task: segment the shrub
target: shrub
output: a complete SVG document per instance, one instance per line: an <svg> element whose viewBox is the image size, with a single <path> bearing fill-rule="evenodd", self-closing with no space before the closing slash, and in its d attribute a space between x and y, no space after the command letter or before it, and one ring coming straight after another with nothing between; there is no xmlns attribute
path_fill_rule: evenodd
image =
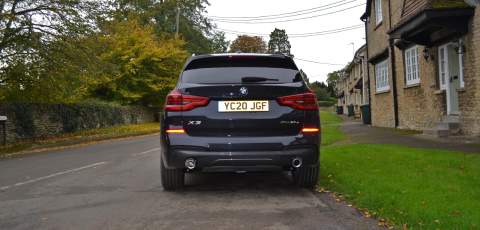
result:
<svg viewBox="0 0 480 230"><path fill-rule="evenodd" d="M322 107L330 107L335 105L337 103L334 101L318 101L319 106Z"/></svg>
<svg viewBox="0 0 480 230"><path fill-rule="evenodd" d="M10 125L8 132L8 136L9 142L21 139L32 139L58 135L64 133L70 133L88 129L105 128L118 125L127 124L135 124L148 122L152 122L154 118L153 110L137 106L121 106L105 103L93 103L83 102L85 103L65 104L49 104L27 103L12 103L0 105L0 114L8 116Z"/></svg>

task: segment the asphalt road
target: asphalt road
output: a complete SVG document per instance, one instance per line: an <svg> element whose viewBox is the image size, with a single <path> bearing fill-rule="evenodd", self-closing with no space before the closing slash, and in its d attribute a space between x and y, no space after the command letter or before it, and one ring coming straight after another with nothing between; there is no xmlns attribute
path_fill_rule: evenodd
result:
<svg viewBox="0 0 480 230"><path fill-rule="evenodd" d="M329 195L293 187L288 174L275 173L257 174L202 174L188 175L186 180L187 186L185 190L178 192L164 192L160 183L158 135L124 140L120 140L0 161L0 229L172 229L376 229L376 222L360 216L358 212L342 204L335 203Z"/></svg>

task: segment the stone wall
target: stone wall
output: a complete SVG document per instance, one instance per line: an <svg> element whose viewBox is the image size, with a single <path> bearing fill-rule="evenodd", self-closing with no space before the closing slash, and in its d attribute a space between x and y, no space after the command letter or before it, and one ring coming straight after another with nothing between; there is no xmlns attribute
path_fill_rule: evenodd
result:
<svg viewBox="0 0 480 230"><path fill-rule="evenodd" d="M150 122L154 121L154 112L149 109L141 107L115 106L104 104L41 104L19 103L13 103L11 104L4 104L0 105L0 115L4 115L8 117L7 126L7 142L12 143L24 139L35 139L48 137L87 129L102 128L125 124L136 124Z"/></svg>
<svg viewBox="0 0 480 230"><path fill-rule="evenodd" d="M407 86L405 72L404 51L400 49L396 48L396 60L397 88L399 115L399 128L405 129L420 130L433 127L435 123L440 122L443 116L446 115L446 104L445 91L440 91L438 82L437 61L436 55L432 55L427 61L423 56L423 51L424 47L418 45L419 53L419 68L420 84L411 86ZM437 49L430 49L431 54L437 53Z"/></svg>
<svg viewBox="0 0 480 230"><path fill-rule="evenodd" d="M389 60L389 75L390 91L380 93L376 92L375 64L370 62L369 67L370 85L372 126L388 127L395 127L394 116L393 95L392 88L393 90L392 79L392 67ZM377 25L375 17L375 1L372 1L371 8L371 16L368 22L367 29L368 36L367 37L369 59L377 56L389 49L389 38L387 32L390 28L389 7L389 1L382 1L383 21Z"/></svg>
<svg viewBox="0 0 480 230"><path fill-rule="evenodd" d="M464 59L465 61L464 74L465 90L459 93L459 103L461 114L460 118L461 130L467 135L480 136L480 6L477 6L474 17L471 21L469 31L471 32L466 36L465 41L466 50Z"/></svg>
<svg viewBox="0 0 480 230"><path fill-rule="evenodd" d="M438 47L430 48L431 59L425 60L421 54L419 60L420 84L412 87L407 87L405 83L405 76L403 56L403 50L397 49L396 61L398 101L399 105L399 128L418 130L424 130L434 127L435 123L440 122L446 115L446 94L445 90L440 90L438 79ZM465 38L465 46L467 51L464 58L464 76L465 88L459 91L459 97L460 123L462 134L472 136L480 136L480 28L480 8L476 8L476 13L470 24L470 32ZM419 49L423 51L424 46Z"/></svg>
<svg viewBox="0 0 480 230"><path fill-rule="evenodd" d="M395 71L398 109L399 128L418 130L424 130L434 127L436 123L442 121L447 114L445 90L440 90L438 79L438 47L430 47L430 57L427 61L423 56L423 47L419 45L419 60L420 84L412 86L407 86L405 81L404 58L404 50L394 47L395 56L392 57L391 49L386 56L393 59L395 64L394 70L389 60L389 76L390 90L382 93L376 92L375 73L374 62L370 63L370 77L372 122L373 126L394 127L393 81L393 71ZM459 91L460 126L463 134L473 136L480 136L480 7L477 7L475 14L470 23L469 33L464 37L466 52L464 59L464 76L465 88ZM387 31L391 30L390 25L394 26L402 20L402 1L383 0L383 22L377 26L375 22L375 1L372 1L371 17L368 22L367 31L369 59L374 58L389 48ZM391 4L392 16L389 19L389 4Z"/></svg>

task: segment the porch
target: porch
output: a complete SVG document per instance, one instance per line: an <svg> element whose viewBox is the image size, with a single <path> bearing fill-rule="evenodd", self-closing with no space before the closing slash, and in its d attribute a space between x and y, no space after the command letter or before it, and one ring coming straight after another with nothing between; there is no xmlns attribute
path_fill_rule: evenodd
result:
<svg viewBox="0 0 480 230"><path fill-rule="evenodd" d="M435 70L427 74L432 76L419 75L419 85L422 84L421 89L427 91L433 91L433 95L438 98L434 105L440 107L442 111L436 111L438 120L433 121L417 128L423 129L425 134L437 137L447 137L462 135L462 127L469 124L464 124L463 114L468 98L462 97L465 90L465 65L474 65L474 63L465 63L465 52L471 49L465 42L465 37L470 33L469 24L475 12L474 8L470 7L463 1L445 1L425 0L414 8L412 3L417 1L405 1L403 12L403 17L388 33L390 38L394 40L395 46L404 52L412 47L423 46L418 52L418 58L421 59L421 68L431 68ZM399 114L405 116L416 117L416 114ZM396 75L403 77L405 73L401 72ZM417 101L426 99L417 96ZM401 85L406 91L407 85ZM431 95L431 93L425 93L424 95Z"/></svg>

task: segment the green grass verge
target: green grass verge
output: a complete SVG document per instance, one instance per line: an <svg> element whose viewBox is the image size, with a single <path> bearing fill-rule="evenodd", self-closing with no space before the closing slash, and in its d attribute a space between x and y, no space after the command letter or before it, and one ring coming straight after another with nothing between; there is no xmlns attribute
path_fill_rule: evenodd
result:
<svg viewBox="0 0 480 230"><path fill-rule="evenodd" d="M480 154L471 154L431 149L412 148L396 145L364 144L330 145L333 143L347 137L338 129L341 119L329 111L321 111L323 138L321 152L321 165L320 186L339 194L358 208L368 210L373 216L385 219L389 224L399 228L408 227L408 229L480 229Z"/></svg>
<svg viewBox="0 0 480 230"><path fill-rule="evenodd" d="M331 111L327 110L321 110L320 112L322 133L321 134L322 141L322 145L329 145L341 140L345 138L345 136L343 132L342 133L339 127L342 122L342 119Z"/></svg>
<svg viewBox="0 0 480 230"><path fill-rule="evenodd" d="M321 185L329 189L340 193L348 200L352 201L357 207L369 209L372 214L386 219L391 223L399 227L405 224L410 228L417 229L476 229L480 227L480 155L429 149L422 149L393 145L377 145L355 144L356 145L328 146L322 149L321 160L322 164Z"/></svg>
<svg viewBox="0 0 480 230"><path fill-rule="evenodd" d="M22 141L11 145L4 146L0 146L0 158L11 155L18 152L33 151L38 149L59 147L80 144L90 142L116 138L149 134L159 132L159 123L144 123L146 124L124 125L116 126L107 128L103 128L80 131L56 136L43 139L31 140Z"/></svg>

